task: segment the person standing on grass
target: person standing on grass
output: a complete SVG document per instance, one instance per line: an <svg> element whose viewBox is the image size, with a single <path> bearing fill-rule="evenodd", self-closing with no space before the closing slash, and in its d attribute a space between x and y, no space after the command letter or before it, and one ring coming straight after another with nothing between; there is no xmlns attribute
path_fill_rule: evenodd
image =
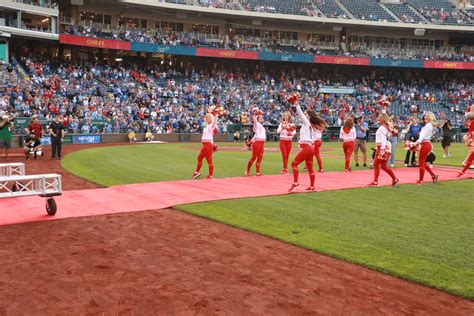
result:
<svg viewBox="0 0 474 316"><path fill-rule="evenodd" d="M204 118L206 125L203 130L202 139L202 148L198 156L197 161L197 166L195 171L191 179L196 179L201 176L200 170L202 166L204 157L208 163L209 173L206 179L213 179L214 166L212 157L214 150L214 142L213 144L214 130L216 129L218 120L218 115L216 114L207 113Z"/></svg>
<svg viewBox="0 0 474 316"><path fill-rule="evenodd" d="M392 125L390 131L390 138L389 138L391 146L391 153L389 161L389 165L392 169L394 167L395 159L396 149L398 142L398 135L400 130L399 128L399 124L396 118L392 117Z"/></svg>
<svg viewBox="0 0 474 316"><path fill-rule="evenodd" d="M310 180L310 186L305 189L308 191L315 191L315 175L313 167L314 146L314 142L312 138L313 130L323 131L327 125L326 121L316 114L314 111L310 110L303 112L298 102L299 95L298 94L288 99L291 105L296 108L296 112L302 123L300 130L300 138L299 143L301 149L291 164L293 173L293 183L288 191L291 193L297 192L299 185L298 176L299 178L299 172L298 168L299 164L305 161Z"/></svg>
<svg viewBox="0 0 474 316"><path fill-rule="evenodd" d="M359 158L358 156L359 148L362 153L362 155L363 167L367 167L367 150L366 146L367 132L369 128L368 123L364 121L364 117L357 117L355 122L356 136L354 152L355 167L359 167Z"/></svg>
<svg viewBox="0 0 474 316"><path fill-rule="evenodd" d="M453 126L450 121L451 120L448 120L443 123L441 127L442 133L442 142L441 142L443 150L443 158L450 157L451 157L451 153L449 152L449 148L451 144L452 140L452 134Z"/></svg>
<svg viewBox="0 0 474 316"><path fill-rule="evenodd" d="M292 147L292 141L293 137L296 133L296 128L294 124L291 116L289 112L284 112L282 116L282 121L279 125L277 131L280 137L280 143L279 143L283 161L283 168L281 172L283 174L288 173L288 162Z"/></svg>
<svg viewBox="0 0 474 316"><path fill-rule="evenodd" d="M50 125L49 129L51 137L52 155L52 160L56 159L61 160L62 158L62 144L64 140L65 130L63 125L61 116L57 115L54 120Z"/></svg>
<svg viewBox="0 0 474 316"><path fill-rule="evenodd" d="M420 149L419 158L419 179L415 184L422 185L423 183L425 170L429 172L432 178L433 183L438 181L438 175L436 175L426 162L428 155L432 152L433 148L431 141L431 139L434 133L434 129L433 125L436 120L436 116L431 112L427 112L424 117L425 125L421 130L419 135L419 139L414 143L417 145L421 145Z"/></svg>
<svg viewBox="0 0 474 316"><path fill-rule="evenodd" d="M418 122L418 119L414 116L411 120L411 121L407 127L407 132L408 140L412 142L416 142L419 138L422 127ZM405 160L404 164L406 165L404 166L416 166L416 151L412 151L408 150L406 154ZM411 154L411 158L410 160L410 156Z"/></svg>
<svg viewBox="0 0 474 316"><path fill-rule="evenodd" d="M344 123L340 130L339 138L343 141L343 149L345 156L345 172L351 171L350 162L351 157L354 150L356 137L356 131L354 127L354 120L351 118L347 118Z"/></svg>
<svg viewBox="0 0 474 316"><path fill-rule="evenodd" d="M464 140L469 150L469 153L463 163L463 170L459 173L458 177L460 177L464 176L466 172L471 166L474 160L474 117L470 118L468 116L468 130L466 134L464 136ZM467 113L472 113L471 107L468 107L466 114Z"/></svg>
<svg viewBox="0 0 474 316"><path fill-rule="evenodd" d="M5 114L2 114L0 118L0 149L3 148L4 150L4 158L6 162L8 160L9 152L11 145L13 128L13 124L9 116Z"/></svg>
<svg viewBox="0 0 474 316"><path fill-rule="evenodd" d="M260 110L254 107L253 122L253 126L254 136L252 140L252 156L248 163L247 168L245 172L245 176L250 176L250 170L254 162L256 161L256 176L261 176L261 162L263 158L264 152L264 146L266 139L266 133L265 129L263 125L263 118L262 114Z"/></svg>
<svg viewBox="0 0 474 316"><path fill-rule="evenodd" d="M326 124L322 130L318 129L313 129L312 132L313 132L312 137L314 144L314 155L316 159L318 166L318 172L320 173L324 172L323 167L320 151L320 147L322 146L322 134L325 129L326 129Z"/></svg>
<svg viewBox="0 0 474 316"><path fill-rule="evenodd" d="M385 112L378 117L378 119L380 126L377 130L376 135L376 145L377 149L375 153L374 160L374 180L368 185L373 186L377 186L380 172L380 169L384 170L392 179L392 186L396 186L399 181L396 177L393 171L388 167L387 163L391 155L391 145L389 141L391 137L390 128L390 120L389 116Z"/></svg>

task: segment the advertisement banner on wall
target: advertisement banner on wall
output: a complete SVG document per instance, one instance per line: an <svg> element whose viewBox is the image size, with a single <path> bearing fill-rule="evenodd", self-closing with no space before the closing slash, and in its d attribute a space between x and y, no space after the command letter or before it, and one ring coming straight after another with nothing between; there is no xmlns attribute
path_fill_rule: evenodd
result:
<svg viewBox="0 0 474 316"><path fill-rule="evenodd" d="M51 146L51 139L50 135L45 135L40 141L43 146ZM71 144L72 142L72 137L69 135L65 135L63 142L63 144Z"/></svg>
<svg viewBox="0 0 474 316"><path fill-rule="evenodd" d="M461 69L469 70L473 70L474 68L474 62L466 62L446 61L424 61L424 68L446 69L456 69L463 70Z"/></svg>
<svg viewBox="0 0 474 316"><path fill-rule="evenodd" d="M396 67L415 68L423 68L423 61L421 60L398 59L378 58L371 58L370 60L370 64L371 66L392 67Z"/></svg>
<svg viewBox="0 0 474 316"><path fill-rule="evenodd" d="M65 44L84 46L91 47L112 49L119 50L127 50L127 51L131 50L130 42L123 41L117 40L110 40L106 39L77 36L65 34L60 34L60 43Z"/></svg>
<svg viewBox="0 0 474 316"><path fill-rule="evenodd" d="M75 144L100 144L102 141L102 136L100 135L73 135L72 138L72 143Z"/></svg>
<svg viewBox="0 0 474 316"><path fill-rule="evenodd" d="M148 43L144 43L132 42L131 45L131 50L141 52L158 53L174 55L179 55L196 56L196 48L192 47L184 46L178 45L180 46L175 46L161 45Z"/></svg>
<svg viewBox="0 0 474 316"><path fill-rule="evenodd" d="M273 61L294 62L302 62L313 63L314 61L314 55L306 54L296 54L298 53L292 54L275 53L265 52L259 52L258 55L258 59L260 60Z"/></svg>
<svg viewBox="0 0 474 316"><path fill-rule="evenodd" d="M237 59L241 59L258 60L258 52L251 51L229 50L222 49L202 48L196 48L196 56L207 57L226 58Z"/></svg>
<svg viewBox="0 0 474 316"><path fill-rule="evenodd" d="M361 65L366 66L370 65L370 59L368 58L347 57L345 56L323 56L317 55L316 54L314 63L329 64L354 65Z"/></svg>

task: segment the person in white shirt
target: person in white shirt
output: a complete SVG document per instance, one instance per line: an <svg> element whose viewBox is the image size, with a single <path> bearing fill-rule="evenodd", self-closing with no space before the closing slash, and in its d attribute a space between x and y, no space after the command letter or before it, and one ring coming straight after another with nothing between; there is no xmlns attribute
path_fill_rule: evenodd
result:
<svg viewBox="0 0 474 316"><path fill-rule="evenodd" d="M263 158L264 150L264 144L266 140L266 133L265 129L263 125L263 117L259 109L254 109L253 122L253 126L254 136L252 140L252 156L248 163L247 168L245 172L245 176L250 176L250 170L254 162L256 161L256 175L261 177L261 162Z"/></svg>
<svg viewBox="0 0 474 316"><path fill-rule="evenodd" d="M436 175L426 162L428 155L432 152L433 148L431 143L431 139L434 133L434 129L433 124L436 120L436 116L431 112L427 112L424 117L425 125L421 130L418 140L414 143L417 145L421 145L419 155L419 179L415 184L422 185L423 183L425 170L429 172L432 178L433 183L438 181L438 175Z"/></svg>
<svg viewBox="0 0 474 316"><path fill-rule="evenodd" d="M347 118L344 123L340 130L339 138L343 141L343 149L345 156L345 172L351 171L350 162L351 156L355 148L356 130L354 127L354 120L351 118Z"/></svg>
<svg viewBox="0 0 474 316"><path fill-rule="evenodd" d="M315 111L309 110L303 112L296 97L296 101L292 104L296 109L297 114L302 123L300 130L300 137L299 144L301 149L291 164L293 173L293 183L289 190L290 194L296 192L299 185L298 179L299 175L299 171L298 168L299 164L305 161L310 180L310 186L305 190L310 191L315 191L315 175L313 167L314 146L313 148L314 141L312 137L315 130L322 131L327 126L327 122L314 112Z"/></svg>
<svg viewBox="0 0 474 316"><path fill-rule="evenodd" d="M288 173L288 162L292 147L292 141L293 137L296 133L296 127L293 123L292 117L289 112L284 112L282 116L282 121L279 125L277 131L280 137L280 150L282 155L283 163L283 168L281 172L283 174Z"/></svg>
<svg viewBox="0 0 474 316"><path fill-rule="evenodd" d="M323 167L322 161L320 153L320 148L322 145L322 133L325 129L325 128L322 130L315 129L314 128L312 137L314 144L314 155L318 164L318 172L320 173L324 172Z"/></svg>
<svg viewBox="0 0 474 316"><path fill-rule="evenodd" d="M218 115L216 114L207 113L205 116L205 121L206 125L203 130L202 139L202 148L198 156L197 161L197 166L192 178L195 179L201 176L200 170L202 166L204 157L208 164L209 170L209 174L207 179L213 179L214 167L212 157L214 150L214 144L213 140L214 134L214 130L216 129L218 120Z"/></svg>
<svg viewBox="0 0 474 316"><path fill-rule="evenodd" d="M380 169L384 170L392 179L392 186L396 186L399 182L394 173L388 166L388 162L390 158L391 152L391 144L388 140L391 138L390 127L390 120L389 116L385 112L378 117L378 119L380 126L376 132L376 143L377 149L375 153L374 160L374 180L368 185L373 186L377 186L380 172Z"/></svg>

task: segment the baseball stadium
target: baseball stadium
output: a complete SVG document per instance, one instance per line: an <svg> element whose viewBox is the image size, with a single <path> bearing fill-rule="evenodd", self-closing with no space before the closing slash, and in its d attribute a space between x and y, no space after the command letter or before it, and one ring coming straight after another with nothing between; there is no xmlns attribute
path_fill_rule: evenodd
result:
<svg viewBox="0 0 474 316"><path fill-rule="evenodd" d="M474 1L463 0L0 0L0 315L474 315Z"/></svg>

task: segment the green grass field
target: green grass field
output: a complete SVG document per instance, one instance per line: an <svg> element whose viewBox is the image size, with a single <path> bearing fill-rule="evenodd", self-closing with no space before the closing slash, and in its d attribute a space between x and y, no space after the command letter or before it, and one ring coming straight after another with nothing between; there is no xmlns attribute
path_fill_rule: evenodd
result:
<svg viewBox="0 0 474 316"><path fill-rule="evenodd" d="M465 180L427 184L423 186L403 185L396 189L383 187L321 192L315 193L213 202L178 206L180 210L268 236L312 250L423 284L438 288L474 301L474 209L472 199L474 180ZM183 179L189 179L194 169L200 144L165 144L161 145L141 145L85 149L66 156L61 163L65 169L85 179L106 186L122 184ZM217 177L227 177L242 176L250 155L248 151L223 151L214 155ZM325 143L323 147L332 149L323 154L325 171L343 170L342 152L340 143ZM452 148L453 158L442 158L441 146L436 143L437 164L460 166L467 153L465 146L459 143ZM277 174L281 168L280 152L269 149L264 156L263 170L264 174ZM403 160L405 152L400 144L397 156L397 160ZM221 147L240 146L225 142ZM276 147L277 143L267 143L267 148ZM208 171L205 163L203 171Z"/></svg>
<svg viewBox="0 0 474 316"><path fill-rule="evenodd" d="M104 186L174 180L189 179L194 171L200 144L168 144L150 145L142 145L93 148L75 152L66 156L62 162L63 167L70 172L90 181ZM215 173L216 178L243 176L248 161L251 155L250 151L240 151L241 144L221 143L220 147L235 147L237 151L220 151L214 155ZM340 143L324 143L323 148L330 151L323 153L324 170L329 171L342 171L344 167L343 155ZM262 165L262 173L267 174L278 174L282 169L281 154L275 149L279 144L269 142L266 146L267 150ZM460 166L468 152L462 143L452 147L453 158L442 158L441 146L436 144L435 151L438 157L436 163L449 165ZM403 160L406 154L400 143L396 156L396 160ZM203 171L207 174L207 164L204 162ZM397 163L398 167L403 164Z"/></svg>

